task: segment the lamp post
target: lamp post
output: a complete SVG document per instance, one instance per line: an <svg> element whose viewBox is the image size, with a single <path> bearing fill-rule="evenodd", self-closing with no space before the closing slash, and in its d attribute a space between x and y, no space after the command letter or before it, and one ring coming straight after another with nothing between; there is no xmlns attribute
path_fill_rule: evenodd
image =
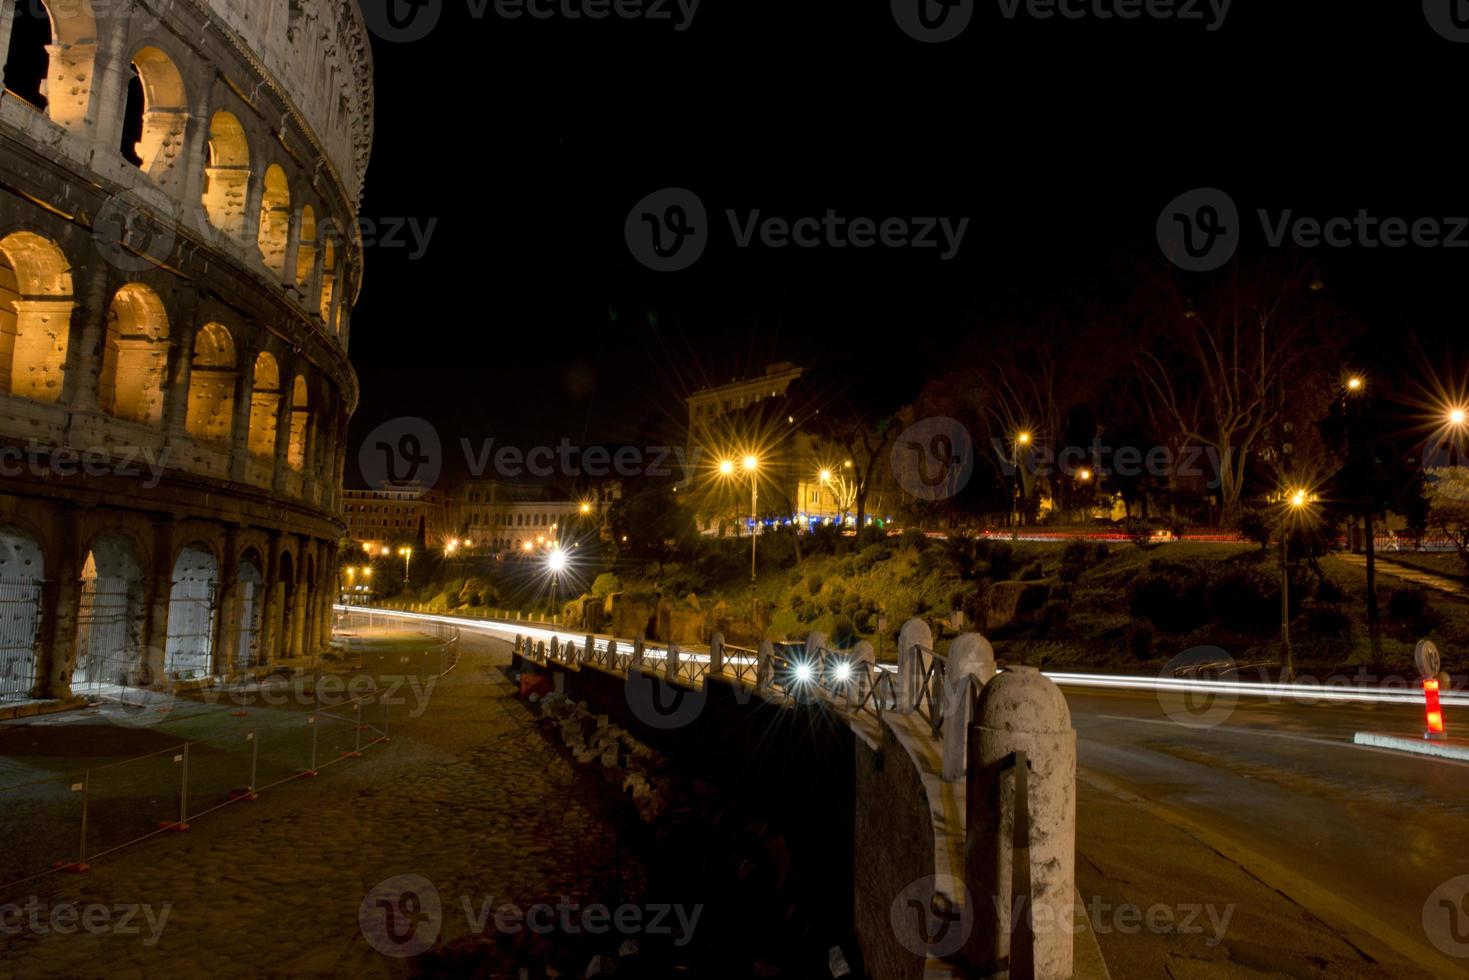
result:
<svg viewBox="0 0 1469 980"><path fill-rule="evenodd" d="M1028 447L1033 437L1029 431L1020 431L1015 437L1012 443L1012 471L1014 475L1014 484L1012 526L1018 526L1020 522L1020 503L1022 491L1022 481L1019 466L1019 459L1021 447Z"/></svg>
<svg viewBox="0 0 1469 980"><path fill-rule="evenodd" d="M751 502L751 583L753 588L756 581L756 549L758 537L758 482L757 475L759 463L758 459L752 455L745 455L743 462L744 470L750 474Z"/></svg>
<svg viewBox="0 0 1469 980"><path fill-rule="evenodd" d="M1294 680L1293 656L1289 630L1289 569L1288 552L1289 532L1296 516L1303 512L1312 499L1305 489L1290 489L1285 494L1286 513L1281 527L1281 637L1284 663L1283 680L1289 682Z"/></svg>
<svg viewBox="0 0 1469 980"><path fill-rule="evenodd" d="M413 550L410 546L399 547L399 554L403 556L405 569L404 574L404 582L405 588L408 586L409 580L410 563Z"/></svg>

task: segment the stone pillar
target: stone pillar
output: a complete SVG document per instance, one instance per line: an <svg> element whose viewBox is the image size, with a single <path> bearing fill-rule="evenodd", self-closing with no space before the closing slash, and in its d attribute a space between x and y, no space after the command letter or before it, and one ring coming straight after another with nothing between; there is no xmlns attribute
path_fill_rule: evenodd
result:
<svg viewBox="0 0 1469 980"><path fill-rule="evenodd" d="M226 676L233 670L238 651L240 607L239 556L239 527L228 526L225 533L220 590L221 599L220 614L217 618L219 635L213 646L215 657L212 673L216 676Z"/></svg>
<svg viewBox="0 0 1469 980"><path fill-rule="evenodd" d="M184 215L202 228L209 228L210 224L203 207L204 181L210 161L208 143L213 113L213 87L217 71L211 62L201 59L195 63L187 80L190 92L195 96L186 135L186 146L183 164L186 168L182 185L183 202L185 206Z"/></svg>
<svg viewBox="0 0 1469 980"><path fill-rule="evenodd" d="M295 367L294 362L288 368L282 365L282 394L277 407L272 486L277 495L285 495L286 479L289 468L289 448L293 411L294 371Z"/></svg>
<svg viewBox="0 0 1469 980"><path fill-rule="evenodd" d="M676 680L679 672L680 651L677 643L671 642L667 644L664 671L665 679L671 683Z"/></svg>
<svg viewBox="0 0 1469 980"><path fill-rule="evenodd" d="M75 412L93 412L98 410L102 352L105 345L105 325L110 308L109 267L106 262L97 262L87 273L73 308L61 400Z"/></svg>
<svg viewBox="0 0 1469 980"><path fill-rule="evenodd" d="M282 552L282 535L273 531L270 535L269 552L266 560L264 608L262 622L262 635L260 643L262 664L271 663L283 658L284 644L280 641L283 634L283 608L284 588L280 578L280 568Z"/></svg>
<svg viewBox="0 0 1469 980"><path fill-rule="evenodd" d="M916 648L921 647L931 651L933 647L932 633L927 623L920 619L914 618L904 623L899 635L898 668L896 689L898 702L895 709L898 713L912 713L920 695L919 673L921 662Z"/></svg>
<svg viewBox="0 0 1469 980"><path fill-rule="evenodd" d="M198 327L195 321L197 314L197 297L190 292L189 299L177 313L177 321L170 322L170 340L166 376L169 380L163 395L163 426L165 434L165 451L171 453L182 440L188 439L187 414L192 372L193 349Z"/></svg>
<svg viewBox="0 0 1469 980"><path fill-rule="evenodd" d="M291 620L288 635L289 644L288 655L294 659L300 659L305 657L304 645L306 610L308 602L308 588L306 570L305 542L298 539L296 553L298 559L293 566L295 581L287 586L292 590L294 598L291 604Z"/></svg>
<svg viewBox="0 0 1469 980"><path fill-rule="evenodd" d="M644 663L645 649L645 638L640 632L634 641L631 661L629 667L629 671L642 669Z"/></svg>
<svg viewBox="0 0 1469 980"><path fill-rule="evenodd" d="M0 54L8 54L13 27L14 15L18 5L12 3L0 4ZM3 70L4 65L0 63L0 70Z"/></svg>
<svg viewBox="0 0 1469 980"><path fill-rule="evenodd" d="M981 634L969 632L956 637L949 649L942 690L943 731L942 735L943 779L955 782L965 776L967 747L974 703L970 696L971 679L983 688L996 674L994 650Z"/></svg>
<svg viewBox="0 0 1469 980"><path fill-rule="evenodd" d="M40 627L37 635L34 696L40 698L62 698L71 695L71 677L76 661L77 622L81 595L80 584L81 566L76 511L70 504L56 504L54 513L55 529L52 551L44 553L47 574L41 590Z"/></svg>
<svg viewBox="0 0 1469 980"><path fill-rule="evenodd" d="M241 243L246 257L264 266L264 258L259 246L259 234L263 202L265 165L254 166L247 187L241 234ZM252 165L256 150L252 145Z"/></svg>
<svg viewBox="0 0 1469 980"><path fill-rule="evenodd" d="M1073 935L1075 840L1075 732L1071 727L1068 706L1058 687L1032 667L1011 667L988 683L980 699L975 724L970 730L964 879L976 901L973 928L965 949L969 963L986 975L1008 967L1010 975L1068 979L1073 973Z"/></svg>
<svg viewBox="0 0 1469 980"><path fill-rule="evenodd" d="M91 107L87 113L90 117L94 158L101 154L120 157L130 62L127 53L128 34L135 5L133 0L120 0L111 7L111 16L102 22L107 25L106 36L99 38L96 63L93 74Z"/></svg>
<svg viewBox="0 0 1469 980"><path fill-rule="evenodd" d="M710 638L710 654L709 673L713 675L723 673L724 661L724 638L722 632L714 631Z"/></svg>
<svg viewBox="0 0 1469 980"><path fill-rule="evenodd" d="M152 556L146 591L147 608L145 618L142 658L144 683L156 686L167 685L166 656L168 629L168 617L172 586L173 556L176 521L165 516L154 521Z"/></svg>
<svg viewBox="0 0 1469 980"><path fill-rule="evenodd" d="M287 243L283 260L283 267L280 279L282 287L290 291L295 291L297 279L297 266L301 243L303 213L301 207L294 207L289 218ZM299 202L292 202L294 206Z"/></svg>
<svg viewBox="0 0 1469 980"><path fill-rule="evenodd" d="M773 643L767 639L761 641L758 649L756 669L756 692L763 696L769 694L772 689L774 680L774 650Z"/></svg>
<svg viewBox="0 0 1469 980"><path fill-rule="evenodd" d="M249 458L248 441L253 393L253 368L256 351L250 350L243 364L237 362L234 381L229 469L232 481L239 483L244 482Z"/></svg>
<svg viewBox="0 0 1469 980"><path fill-rule="evenodd" d="M859 640L854 647L850 659L851 668L850 679L847 685L847 708L855 711L867 695L874 676L875 660L874 648L868 640Z"/></svg>
<svg viewBox="0 0 1469 980"><path fill-rule="evenodd" d="M319 574L331 582L331 589L320 588L320 605L322 610L318 623L319 631L316 640L316 648L324 651L330 648L334 632L333 626L335 618L334 609L340 560L339 549L337 545L330 545L325 549L326 557Z"/></svg>

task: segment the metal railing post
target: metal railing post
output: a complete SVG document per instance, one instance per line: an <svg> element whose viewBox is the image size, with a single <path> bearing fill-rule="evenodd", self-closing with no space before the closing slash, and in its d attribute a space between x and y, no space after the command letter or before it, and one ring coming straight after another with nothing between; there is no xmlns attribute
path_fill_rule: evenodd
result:
<svg viewBox="0 0 1469 980"><path fill-rule="evenodd" d="M81 826L78 861L76 867L77 872L87 871L86 856L86 847L88 824L90 784L90 768L84 771L81 791L82 799Z"/></svg>
<svg viewBox="0 0 1469 980"><path fill-rule="evenodd" d="M248 789L247 799L255 799L258 795L257 789L258 781L258 740L256 731L252 730L247 737L252 746L251 774Z"/></svg>

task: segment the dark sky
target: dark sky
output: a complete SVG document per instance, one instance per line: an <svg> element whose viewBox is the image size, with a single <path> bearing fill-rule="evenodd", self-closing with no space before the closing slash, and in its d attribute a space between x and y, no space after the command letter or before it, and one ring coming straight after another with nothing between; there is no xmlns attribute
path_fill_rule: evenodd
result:
<svg viewBox="0 0 1469 980"><path fill-rule="evenodd" d="M1165 203L1196 186L1224 188L1243 212L1241 256L1266 249L1255 211L1446 218L1466 214L1461 96L1469 50L1436 34L1419 5L1235 0L1218 31L1199 21L1004 18L1000 2L980 3L962 36L942 44L919 44L900 31L887 3L705 0L684 32L668 21L502 18L476 0L441 0L441 19L427 37L405 44L376 39L377 135L363 215L381 226L435 223L422 256L384 241L368 248L367 282L355 315L351 352L364 389L353 441L386 419L414 414L431 420L446 445L489 436L518 445L632 439L652 410L679 413L687 389L758 371L770 360L852 360L879 377L906 379L949 366L960 342L991 333L1002 344L1009 324L1071 296L1108 301L1128 294L1136 264L1160 260L1154 226ZM1463 333L1467 249L1315 248L1340 299L1386 335ZM967 236L950 262L930 250L735 247L724 211L774 216L968 217ZM642 267L629 252L623 225L636 201L666 186L691 189L709 210L710 245L690 269L659 273Z"/></svg>

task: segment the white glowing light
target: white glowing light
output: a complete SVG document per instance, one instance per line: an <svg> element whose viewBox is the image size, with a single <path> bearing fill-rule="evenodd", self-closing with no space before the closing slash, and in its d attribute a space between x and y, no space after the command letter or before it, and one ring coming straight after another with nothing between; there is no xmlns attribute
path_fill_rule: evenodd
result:
<svg viewBox="0 0 1469 980"><path fill-rule="evenodd" d="M559 574L565 570L567 566L567 556L559 549L552 550L548 557L548 566L551 572Z"/></svg>
<svg viewBox="0 0 1469 980"><path fill-rule="evenodd" d="M808 683L812 680L813 672L809 664L802 663L795 666L795 677L798 683Z"/></svg>
<svg viewBox="0 0 1469 980"><path fill-rule="evenodd" d="M836 679L840 682L845 682L849 680L851 675L851 666L847 663L841 663L836 667L835 674Z"/></svg>

